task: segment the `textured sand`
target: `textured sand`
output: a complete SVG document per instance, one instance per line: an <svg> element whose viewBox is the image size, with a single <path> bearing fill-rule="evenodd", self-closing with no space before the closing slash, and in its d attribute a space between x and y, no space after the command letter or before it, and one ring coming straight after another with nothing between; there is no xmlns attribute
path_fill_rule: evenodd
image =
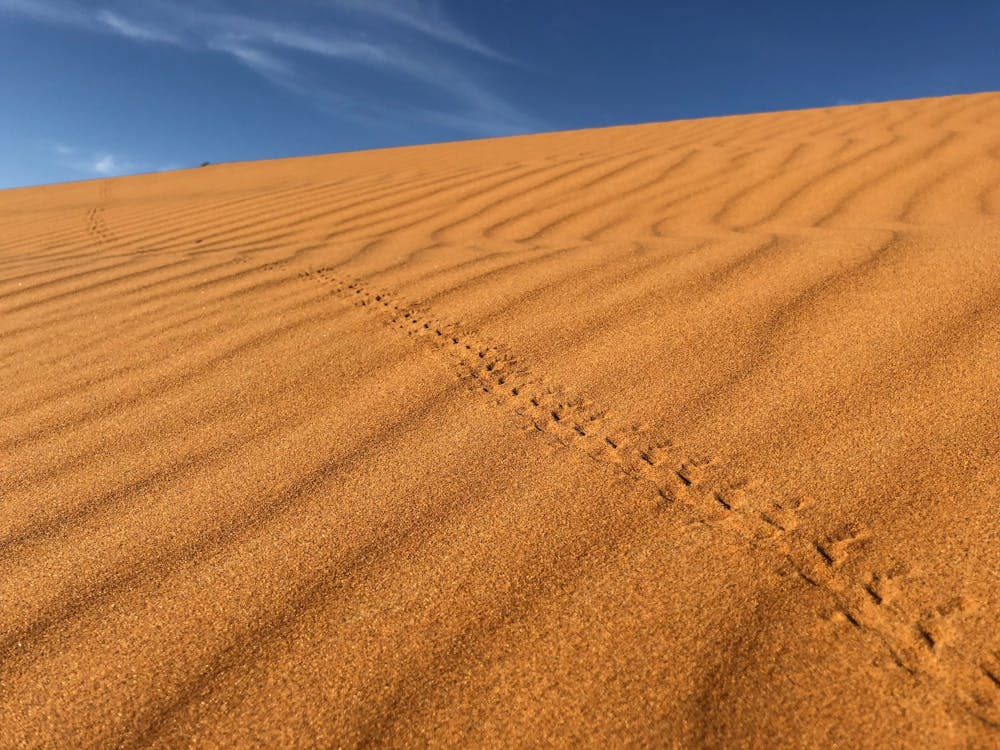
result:
<svg viewBox="0 0 1000 750"><path fill-rule="evenodd" d="M0 192L0 747L10 747L640 744L699 746L998 747L1000 737L1000 94L984 94L233 165Z"/></svg>

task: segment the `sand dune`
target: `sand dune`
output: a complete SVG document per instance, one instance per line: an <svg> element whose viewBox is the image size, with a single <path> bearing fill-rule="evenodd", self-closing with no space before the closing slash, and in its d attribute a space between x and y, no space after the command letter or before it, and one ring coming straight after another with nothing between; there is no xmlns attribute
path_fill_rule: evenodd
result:
<svg viewBox="0 0 1000 750"><path fill-rule="evenodd" d="M981 94L231 165L0 192L0 747L448 745L461 746L576 745L998 747L1000 732L1000 94Z"/></svg>

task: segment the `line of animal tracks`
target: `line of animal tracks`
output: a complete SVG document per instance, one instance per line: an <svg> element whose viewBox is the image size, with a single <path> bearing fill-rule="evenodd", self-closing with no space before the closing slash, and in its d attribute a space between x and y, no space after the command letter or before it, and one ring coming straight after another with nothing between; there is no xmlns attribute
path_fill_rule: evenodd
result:
<svg viewBox="0 0 1000 750"><path fill-rule="evenodd" d="M421 305L409 303L390 291L372 288L362 280L321 267L295 271L288 261L262 265L262 270L286 274L294 271L305 282L323 284L341 301L365 309L385 327L417 340L440 353L467 388L488 397L526 429L538 431L566 449L581 451L592 459L611 466L634 483L653 511L686 513L690 520L742 539L755 551L769 559L780 576L795 575L804 585L822 590L833 604L830 618L844 627L870 633L883 645L887 659L876 658L874 664L897 669L910 678L931 680L952 694L958 704L987 725L1000 729L1000 649L984 648L980 654L963 654L934 637L939 624L975 605L960 597L934 608L907 600L904 589L908 569L904 564L857 581L842 570L855 544L868 538L865 528L849 522L817 538L799 528L813 503L809 497L774 498L762 487L719 483L719 459L688 453L677 442L651 434L647 426L618 424L590 401L536 375L513 353L500 343L488 341L458 322L439 318Z"/></svg>

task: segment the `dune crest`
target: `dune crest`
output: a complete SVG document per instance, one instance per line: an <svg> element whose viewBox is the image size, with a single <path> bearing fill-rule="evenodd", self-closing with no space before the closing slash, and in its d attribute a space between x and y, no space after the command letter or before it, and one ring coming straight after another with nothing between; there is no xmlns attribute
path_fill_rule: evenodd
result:
<svg viewBox="0 0 1000 750"><path fill-rule="evenodd" d="M1000 94L981 94L278 160L0 192L0 345L5 386L0 405L0 745L5 747L440 744L452 745L601 744L844 746L992 747L1000 735Z"/></svg>

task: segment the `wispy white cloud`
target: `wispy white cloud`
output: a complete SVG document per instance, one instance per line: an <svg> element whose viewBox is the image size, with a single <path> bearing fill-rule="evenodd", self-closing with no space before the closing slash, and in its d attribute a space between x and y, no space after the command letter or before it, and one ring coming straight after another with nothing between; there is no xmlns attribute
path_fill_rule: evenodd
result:
<svg viewBox="0 0 1000 750"><path fill-rule="evenodd" d="M444 13L439 2L433 2L426 0L326 0L325 4L362 16L374 16L421 33L434 39L494 59L509 61L509 58L498 53L472 34L461 29Z"/></svg>
<svg viewBox="0 0 1000 750"><path fill-rule="evenodd" d="M94 161L90 164L90 169L99 175L106 176L122 171L125 165L116 160L114 156L110 154L101 154L96 157Z"/></svg>
<svg viewBox="0 0 1000 750"><path fill-rule="evenodd" d="M240 38L231 36L218 38L208 41L209 49L226 53L250 69L278 83L290 83L294 70L291 64L278 56L263 50Z"/></svg>
<svg viewBox="0 0 1000 750"><path fill-rule="evenodd" d="M472 71L486 63L508 60L454 22L437 0L305 0L273 6L270 16L231 11L217 3L208 8L174 0L153 0L126 6L122 0L106 0L106 7L96 9L84 0L0 0L0 11L40 22L71 25L97 33L114 34L138 43L168 45L193 51L222 53L277 85L313 100L320 108L354 119L413 117L469 134L484 135L540 129L542 125L490 89ZM333 86L329 69L319 64L323 60L367 67L388 76L418 81L436 105L379 100L377 93ZM304 12L313 21L308 26L287 20L290 9ZM482 58L480 66L471 66L460 56L470 54Z"/></svg>
<svg viewBox="0 0 1000 750"><path fill-rule="evenodd" d="M105 177L132 173L146 169L143 165L115 155L105 150L93 151L61 143L51 143L48 147L58 164L63 167L87 176L98 177Z"/></svg>
<svg viewBox="0 0 1000 750"><path fill-rule="evenodd" d="M95 17L96 21L118 34L140 42L156 42L170 44L180 44L180 38L171 32L152 26L137 23L109 10L105 9L98 12Z"/></svg>

